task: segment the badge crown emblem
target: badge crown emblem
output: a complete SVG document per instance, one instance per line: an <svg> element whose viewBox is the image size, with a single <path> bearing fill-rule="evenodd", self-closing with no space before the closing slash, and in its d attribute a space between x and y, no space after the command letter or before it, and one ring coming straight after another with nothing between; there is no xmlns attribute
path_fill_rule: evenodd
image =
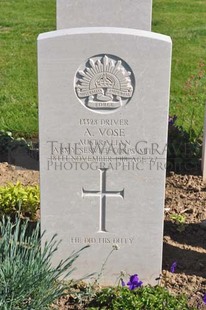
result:
<svg viewBox="0 0 206 310"><path fill-rule="evenodd" d="M106 72L105 74L103 74L102 78L101 76L99 80L97 80L96 85L98 87L106 88L114 86L113 85L113 81L107 77L107 76Z"/></svg>
<svg viewBox="0 0 206 310"><path fill-rule="evenodd" d="M105 110L113 110L125 105L129 98L131 98L133 94L133 88L131 78L131 72L126 70L125 66L122 64L122 60L118 59L110 59L108 56L104 55L96 59L89 59L88 64L83 70L78 71L78 77L76 83L76 92L79 99L84 100L85 106L91 109L96 110L104 111Z"/></svg>

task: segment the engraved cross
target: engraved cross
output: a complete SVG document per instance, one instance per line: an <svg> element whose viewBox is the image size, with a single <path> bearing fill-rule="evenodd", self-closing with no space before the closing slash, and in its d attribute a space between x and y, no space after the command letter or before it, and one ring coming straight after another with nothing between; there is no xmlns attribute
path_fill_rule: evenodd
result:
<svg viewBox="0 0 206 310"><path fill-rule="evenodd" d="M103 169L99 168L101 169L97 169L100 171L100 187L99 191L91 190L92 191L82 189L82 197L99 197L100 199L100 204L99 223L99 231L97 232L106 232L106 198L109 197L117 197L124 198L124 189L120 191L107 191L106 188L106 171L108 170L107 168Z"/></svg>

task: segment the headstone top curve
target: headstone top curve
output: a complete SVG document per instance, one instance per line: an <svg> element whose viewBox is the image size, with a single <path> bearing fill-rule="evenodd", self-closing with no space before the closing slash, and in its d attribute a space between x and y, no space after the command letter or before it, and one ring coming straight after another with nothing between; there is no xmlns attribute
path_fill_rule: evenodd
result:
<svg viewBox="0 0 206 310"><path fill-rule="evenodd" d="M85 28L81 27L79 28L75 28L65 29L54 31L47 32L43 33L38 36L38 41L41 40L68 35L85 34L107 34L105 33L112 34L118 34L122 35L123 34L128 35L132 35L142 37L140 36L145 37L153 39L156 39L172 43L171 37L166 35L153 32L150 32L142 30L132 29L126 28L106 27L87 27Z"/></svg>

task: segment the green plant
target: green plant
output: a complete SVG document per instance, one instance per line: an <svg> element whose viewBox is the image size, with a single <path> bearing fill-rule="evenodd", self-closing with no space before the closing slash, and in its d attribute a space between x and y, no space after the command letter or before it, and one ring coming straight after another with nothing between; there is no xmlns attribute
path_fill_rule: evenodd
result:
<svg viewBox="0 0 206 310"><path fill-rule="evenodd" d="M14 149L17 147L23 147L26 149L30 149L32 148L32 144L27 142L23 137L14 137L10 131L0 130L0 153L7 153L13 149Z"/></svg>
<svg viewBox="0 0 206 310"><path fill-rule="evenodd" d="M15 183L17 184L13 184L9 183L8 185L0 187L0 216L6 215L15 216L18 214L22 216L23 217L28 217L32 220L34 220L36 216L36 213L39 208L40 204L39 191L39 186L24 186L19 182Z"/></svg>
<svg viewBox="0 0 206 310"><path fill-rule="evenodd" d="M0 133L0 153L4 153L8 152L9 146L12 140L13 140L12 135L12 133L7 131L1 130Z"/></svg>
<svg viewBox="0 0 206 310"><path fill-rule="evenodd" d="M3 218L0 227L0 232L1 236L0 241L0 310L47 310L54 300L63 295L66 286L64 282L58 281L59 277L69 276L74 269L73 264L85 247L74 253L65 260L62 260L56 267L52 267L51 260L58 248L59 243L54 236L49 242L45 242L41 249L42 236L40 236L40 227L39 222L29 235L28 221L23 221L16 217L14 224L9 218Z"/></svg>
<svg viewBox="0 0 206 310"><path fill-rule="evenodd" d="M185 230L185 220L186 220L184 215L180 214L172 214L170 217L170 218L173 222L177 224L177 229L180 233L181 232Z"/></svg>
<svg viewBox="0 0 206 310"><path fill-rule="evenodd" d="M186 298L183 295L179 296L172 296L166 289L159 286L152 287L150 286L145 286L134 290L130 290L124 287L119 287L113 288L111 287L102 289L98 294L97 292L96 298L92 301L90 305L87 309L93 310L97 309L108 310L155 310L188 310L197 309L188 306Z"/></svg>

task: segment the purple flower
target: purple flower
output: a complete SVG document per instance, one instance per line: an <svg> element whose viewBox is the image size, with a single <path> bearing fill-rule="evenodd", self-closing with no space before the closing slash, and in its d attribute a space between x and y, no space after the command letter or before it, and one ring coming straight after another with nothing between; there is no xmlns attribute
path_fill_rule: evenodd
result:
<svg viewBox="0 0 206 310"><path fill-rule="evenodd" d="M122 287L125 287L125 283L122 278L120 279Z"/></svg>
<svg viewBox="0 0 206 310"><path fill-rule="evenodd" d="M128 285L130 290L133 290L138 287L141 287L143 283L141 280L140 282L137 274L133 274L135 275L130 276L130 279L128 283L126 284Z"/></svg>
<svg viewBox="0 0 206 310"><path fill-rule="evenodd" d="M203 299L204 304L206 305L206 294L204 294Z"/></svg>
<svg viewBox="0 0 206 310"><path fill-rule="evenodd" d="M174 273L177 266L177 262L176 261L172 263L170 270L173 274Z"/></svg>

